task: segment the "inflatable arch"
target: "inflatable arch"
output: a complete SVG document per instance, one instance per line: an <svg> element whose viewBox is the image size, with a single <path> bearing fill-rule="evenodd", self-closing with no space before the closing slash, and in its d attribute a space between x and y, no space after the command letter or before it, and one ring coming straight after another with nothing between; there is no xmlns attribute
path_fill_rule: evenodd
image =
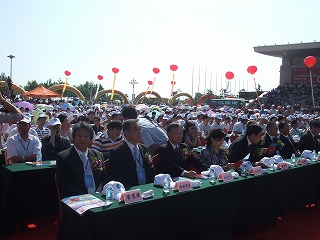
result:
<svg viewBox="0 0 320 240"><path fill-rule="evenodd" d="M197 102L197 105L201 105L203 100L206 99L214 99L215 97L216 96L206 94L206 95L201 96Z"/></svg>
<svg viewBox="0 0 320 240"><path fill-rule="evenodd" d="M12 86L12 90L16 91L17 92L22 96L22 93L23 95L26 91L24 89L17 85L13 83ZM3 88L7 88L7 83L4 81L0 81L0 87Z"/></svg>
<svg viewBox="0 0 320 240"><path fill-rule="evenodd" d="M76 88L72 86L68 85L66 86L66 90L67 90L73 93L78 97L79 97L79 99L84 101L85 99L82 93ZM59 84L52 86L47 89L54 91L58 90L62 90L64 86L64 84Z"/></svg>
<svg viewBox="0 0 320 240"><path fill-rule="evenodd" d="M146 93L149 94L153 95L158 99L161 104L163 101L162 97L156 92L152 91L153 92L149 91ZM141 98L143 98L146 92L140 92L142 93L138 94L136 98L134 99L133 104L137 104Z"/></svg>
<svg viewBox="0 0 320 240"><path fill-rule="evenodd" d="M96 100L98 99L105 94L110 93L112 93L112 90L110 89L106 90L103 90L99 91L96 98L94 99ZM114 94L116 94L122 97L122 98L124 102L125 103L129 103L129 101L127 97L121 92L117 90L114 90Z"/></svg>
<svg viewBox="0 0 320 240"><path fill-rule="evenodd" d="M186 93L179 93L175 95L174 95L170 101L169 102L170 107L172 104L173 106L174 101L178 98L182 96L185 96L189 98L191 102L191 105L194 105L194 100L192 96L190 94Z"/></svg>

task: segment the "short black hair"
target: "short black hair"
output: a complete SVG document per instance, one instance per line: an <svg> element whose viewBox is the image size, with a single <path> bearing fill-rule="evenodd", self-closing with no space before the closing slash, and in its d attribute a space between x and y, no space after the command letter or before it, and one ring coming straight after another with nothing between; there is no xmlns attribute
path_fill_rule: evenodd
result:
<svg viewBox="0 0 320 240"><path fill-rule="evenodd" d="M57 118L59 119L62 124L66 118L68 118L66 114L62 113L60 114L59 114Z"/></svg>
<svg viewBox="0 0 320 240"><path fill-rule="evenodd" d="M107 124L107 127L108 131L110 129L122 129L123 126L121 122L116 120L112 121Z"/></svg>
<svg viewBox="0 0 320 240"><path fill-rule="evenodd" d="M138 115L136 109L134 107L130 106L125 106L125 108L124 106L122 110L122 114L124 118L125 119L136 119Z"/></svg>
<svg viewBox="0 0 320 240"><path fill-rule="evenodd" d="M211 138L215 139L216 140L220 140L224 138L225 138L226 134L222 129L213 129L209 134L207 138L206 139L206 145L209 146L213 143L212 142Z"/></svg>
<svg viewBox="0 0 320 240"><path fill-rule="evenodd" d="M77 132L78 131L81 129L87 130L90 134L91 140L92 140L94 135L94 131L91 125L85 122L81 121L73 125L72 131L72 135L73 139L74 139Z"/></svg>
<svg viewBox="0 0 320 240"><path fill-rule="evenodd" d="M123 132L124 132L130 129L133 124L138 122L138 119L128 119L126 120L125 120L122 126ZM111 122L108 124L109 125Z"/></svg>
<svg viewBox="0 0 320 240"><path fill-rule="evenodd" d="M316 119L314 119L309 122L310 128L312 127L316 128L320 128L320 120Z"/></svg>
<svg viewBox="0 0 320 240"><path fill-rule="evenodd" d="M262 127L259 125L255 123L252 124L248 125L247 126L247 127L245 135L247 136L251 136L253 134L258 135L261 131L262 133Z"/></svg>
<svg viewBox="0 0 320 240"><path fill-rule="evenodd" d="M171 130L178 128L182 128L182 126L177 122L173 122L169 124L167 128L167 133L171 132Z"/></svg>
<svg viewBox="0 0 320 240"><path fill-rule="evenodd" d="M89 123L90 122L90 118L86 115L83 115L79 117L79 123L80 121Z"/></svg>

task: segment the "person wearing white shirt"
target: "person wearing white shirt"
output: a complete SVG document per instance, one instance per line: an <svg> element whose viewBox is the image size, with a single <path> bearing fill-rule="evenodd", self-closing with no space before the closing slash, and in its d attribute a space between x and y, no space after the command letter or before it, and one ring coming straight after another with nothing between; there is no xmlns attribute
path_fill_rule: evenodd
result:
<svg viewBox="0 0 320 240"><path fill-rule="evenodd" d="M31 126L30 122L30 118L25 117L17 123L18 133L9 138L7 142L7 156L9 164L14 163L32 161L36 161L36 156L39 151L41 151L41 143L38 137L30 134L29 131Z"/></svg>

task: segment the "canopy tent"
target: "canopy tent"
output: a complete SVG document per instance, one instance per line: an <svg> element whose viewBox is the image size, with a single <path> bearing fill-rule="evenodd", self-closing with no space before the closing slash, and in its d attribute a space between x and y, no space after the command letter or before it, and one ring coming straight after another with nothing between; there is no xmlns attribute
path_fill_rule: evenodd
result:
<svg viewBox="0 0 320 240"><path fill-rule="evenodd" d="M57 97L61 97L61 95L60 94L55 92L48 89L47 89L41 85L38 86L38 87L30 91L26 92L21 96L25 97L29 97L46 98Z"/></svg>

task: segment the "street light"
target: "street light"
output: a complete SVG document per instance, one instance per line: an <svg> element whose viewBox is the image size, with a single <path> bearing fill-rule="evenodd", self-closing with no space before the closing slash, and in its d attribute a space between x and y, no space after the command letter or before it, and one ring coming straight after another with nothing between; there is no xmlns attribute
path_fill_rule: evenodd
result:
<svg viewBox="0 0 320 240"><path fill-rule="evenodd" d="M139 83L134 79L133 79L128 83L131 84L132 84L133 90L132 96L132 100L133 102L135 98L134 89L134 85Z"/></svg>
<svg viewBox="0 0 320 240"><path fill-rule="evenodd" d="M10 56L6 56L9 57L11 59L10 70L10 77L12 80L12 59L16 57L12 55L8 55Z"/></svg>

